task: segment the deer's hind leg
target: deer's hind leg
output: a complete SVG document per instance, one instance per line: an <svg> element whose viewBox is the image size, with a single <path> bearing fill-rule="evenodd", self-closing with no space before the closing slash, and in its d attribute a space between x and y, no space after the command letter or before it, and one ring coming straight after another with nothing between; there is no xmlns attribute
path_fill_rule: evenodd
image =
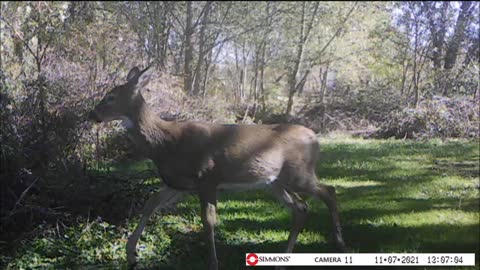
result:
<svg viewBox="0 0 480 270"><path fill-rule="evenodd" d="M305 182L301 182L301 185L297 187L299 192L306 193L324 202L328 209L330 217L333 227L333 238L336 246L338 250L346 253L347 249L343 239L338 210L336 196L336 192L334 187L332 186L320 183L314 173L312 173Z"/></svg>
<svg viewBox="0 0 480 270"><path fill-rule="evenodd" d="M298 236L300 232L303 228L307 215L308 205L295 193L290 192L282 186L278 184L273 186L273 192L275 196L280 202L291 210L293 218L293 222L288 239L286 253L290 253L292 252Z"/></svg>

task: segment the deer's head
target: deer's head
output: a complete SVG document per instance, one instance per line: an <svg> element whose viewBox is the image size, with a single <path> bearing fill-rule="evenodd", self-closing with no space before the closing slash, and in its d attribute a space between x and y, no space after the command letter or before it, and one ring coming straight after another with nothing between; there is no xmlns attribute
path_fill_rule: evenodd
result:
<svg viewBox="0 0 480 270"><path fill-rule="evenodd" d="M125 84L114 87L112 90L108 92L95 108L89 113L89 119L98 123L102 122L106 122L128 118L130 118L138 105L138 103L141 99L141 89L147 85L150 79L150 75L145 72L150 68L148 67L141 71L138 67L133 67L127 75L127 81Z"/></svg>

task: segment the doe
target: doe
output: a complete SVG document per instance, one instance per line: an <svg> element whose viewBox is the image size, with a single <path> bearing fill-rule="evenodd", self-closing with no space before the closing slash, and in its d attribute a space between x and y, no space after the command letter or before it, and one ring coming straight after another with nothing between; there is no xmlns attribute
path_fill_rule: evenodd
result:
<svg viewBox="0 0 480 270"><path fill-rule="evenodd" d="M280 202L290 209L293 215L293 224L290 231L286 252L291 254L306 217L307 205L298 194L309 195L322 201L327 205L333 226L333 239L340 252L345 249L337 207L335 189L318 181L315 172L315 168L319 155L319 144L313 131L303 126L282 124L274 125L227 125L196 122L188 122L166 121L156 116L142 96L141 91L149 82L148 66L144 71L134 67L128 74L126 83L111 89L89 115L90 119L99 123L115 120L122 120L130 138L141 151L154 162L166 187L152 196L144 207L142 216L137 227L128 239L127 248L127 261L131 267L136 264L136 246L150 216L160 208L170 206L179 201L183 194L194 192L199 196L201 207L201 217L209 247L209 269L214 270L219 269L215 245L214 230L216 220L217 190L237 190L264 186L268 188Z"/></svg>

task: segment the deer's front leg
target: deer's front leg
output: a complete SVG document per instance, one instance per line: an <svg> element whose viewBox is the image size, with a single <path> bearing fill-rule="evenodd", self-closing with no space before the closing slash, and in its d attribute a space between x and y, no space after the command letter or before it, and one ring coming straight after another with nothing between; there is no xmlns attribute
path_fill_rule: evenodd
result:
<svg viewBox="0 0 480 270"><path fill-rule="evenodd" d="M147 223L150 216L157 210L161 208L165 208L172 205L177 202L181 197L182 193L168 187L152 195L147 202L144 207L141 219L135 230L131 235L128 240L126 250L127 248L127 261L130 267L134 266L136 262L136 246L139 239Z"/></svg>
<svg viewBox="0 0 480 270"><path fill-rule="evenodd" d="M216 202L217 204L216 195L216 189L212 187L212 189L200 191L201 213L201 217L204 228L206 235L207 240L207 244L209 247L209 270L218 270L218 262L216 252L214 230L216 223Z"/></svg>

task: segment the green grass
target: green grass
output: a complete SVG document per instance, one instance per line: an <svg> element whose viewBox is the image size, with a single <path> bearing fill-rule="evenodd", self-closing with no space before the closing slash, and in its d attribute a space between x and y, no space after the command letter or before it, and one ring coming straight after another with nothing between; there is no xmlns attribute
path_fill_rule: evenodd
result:
<svg viewBox="0 0 480 270"><path fill-rule="evenodd" d="M454 141L448 142L435 141L421 142L390 140L366 140L343 138L321 139L322 156L317 169L320 180L336 187L346 243L356 252L463 252L468 253L475 252L478 266L480 229L479 218L479 142ZM125 268L125 245L128 233L133 230L138 220L138 214L133 218L127 218L115 225L101 220L82 218L61 230L46 225L39 228L41 235L20 244L16 252L7 256L0 257L8 269L51 268L96 269L101 268L110 269ZM259 191L221 194L218 206L220 222L216 230L217 247L221 269L245 269L244 255L248 252L281 252L285 249L291 220L288 210L281 207L267 191ZM198 201L196 197L190 196L174 209L154 216L139 242L140 269L206 269L207 248L203 240ZM328 239L330 228L326 207L320 202L309 199L310 214L294 252L324 253L334 251ZM111 169L111 173L122 173L151 169L151 164L120 164ZM147 193L159 180L143 181Z"/></svg>

